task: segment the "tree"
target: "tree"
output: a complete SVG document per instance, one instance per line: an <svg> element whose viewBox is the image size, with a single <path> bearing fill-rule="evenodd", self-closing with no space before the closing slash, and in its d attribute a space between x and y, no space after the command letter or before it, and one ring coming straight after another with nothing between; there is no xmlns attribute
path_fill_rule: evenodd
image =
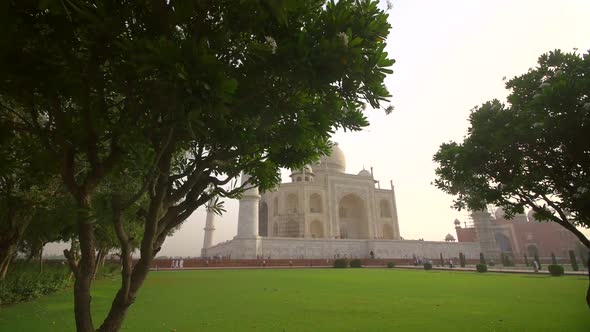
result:
<svg viewBox="0 0 590 332"><path fill-rule="evenodd" d="M13 124L15 114L7 114L1 111L0 116L0 280L4 279L8 271L10 263L16 255L19 247L26 236L28 228L38 211L51 205L56 194L59 190L59 183L54 175L51 166L45 163L45 154L39 148L37 142L22 134L18 130ZM35 243L38 248L38 242Z"/></svg>
<svg viewBox="0 0 590 332"><path fill-rule="evenodd" d="M458 209L483 209L487 203L502 206L508 219L526 208L532 209L536 220L555 222L572 232L589 250L590 241L577 227L590 228L590 141L588 137L590 122L590 56L556 51L541 55L537 67L508 81L506 86L510 91L506 103L494 100L475 108L470 115L470 127L467 135L462 143L451 142L442 144L434 159L439 165L436 171L435 185L442 190L455 196L454 207ZM590 307L590 287L587 296L587 301Z"/></svg>
<svg viewBox="0 0 590 332"><path fill-rule="evenodd" d="M280 181L280 167L299 167L330 151L329 136L336 128L359 130L368 124L363 114L364 102L377 109L389 96L383 81L393 63L384 51L389 26L386 13L379 9L375 1L246 1L48 1L11 2L1 30L9 42L0 45L0 63L12 65L0 67L0 94L7 112L19 114L15 124L51 152L51 162L59 165L62 182L73 197L81 256L78 262L70 251L65 253L75 277L74 302L77 331L93 331L90 290L97 252L97 231L103 224L97 221L97 195L105 193L110 196L111 225L117 238L123 261L121 286L99 331L118 331L165 238L199 207L218 197L237 197L248 186L258 186L263 190L271 188ZM144 225L139 239L130 236L131 218ZM131 251L134 240L139 243L140 259L132 265ZM249 174L249 180L239 186L234 182L241 172ZM119 184L128 182L134 184L128 188Z"/></svg>

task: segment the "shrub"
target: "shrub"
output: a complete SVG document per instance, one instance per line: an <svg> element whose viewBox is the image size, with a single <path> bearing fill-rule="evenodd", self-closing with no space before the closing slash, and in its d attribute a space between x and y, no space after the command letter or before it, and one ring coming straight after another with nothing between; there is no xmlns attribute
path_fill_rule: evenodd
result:
<svg viewBox="0 0 590 332"><path fill-rule="evenodd" d="M393 268L397 265L393 262L388 262L387 264L387 268Z"/></svg>
<svg viewBox="0 0 590 332"><path fill-rule="evenodd" d="M50 264L48 263L44 265L44 271L40 274L38 264L35 262L30 264L24 263L16 263L14 267L0 284L0 304L9 304L32 300L41 296L53 293L66 287L70 284L69 273L69 269L66 265Z"/></svg>
<svg viewBox="0 0 590 332"><path fill-rule="evenodd" d="M515 266L515 263L513 259L510 255L506 255L505 260L506 265L504 266L513 267Z"/></svg>
<svg viewBox="0 0 590 332"><path fill-rule="evenodd" d="M560 276L564 274L564 270L563 266L556 264L552 264L548 266L548 269L552 276Z"/></svg>
<svg viewBox="0 0 590 332"><path fill-rule="evenodd" d="M345 258L341 258L334 260L333 267L336 268L347 268L348 266L348 260Z"/></svg>
<svg viewBox="0 0 590 332"><path fill-rule="evenodd" d="M425 270L432 270L432 263L428 262L425 262L423 266Z"/></svg>
<svg viewBox="0 0 590 332"><path fill-rule="evenodd" d="M68 266L59 262L45 262L42 274L39 270L38 262L27 263L23 262L17 262L9 272L5 279L0 284L0 304L8 304L29 301L45 295L64 289L74 282L70 277L70 271ZM112 263L108 263L97 272L97 278L111 277L120 270L120 265Z"/></svg>
<svg viewBox="0 0 590 332"><path fill-rule="evenodd" d="M353 268L360 268L362 267L362 263L360 259L354 259L350 261L350 267Z"/></svg>
<svg viewBox="0 0 590 332"><path fill-rule="evenodd" d="M462 253L460 253L459 257L460 263L460 265L463 269L466 265L466 259L464 254Z"/></svg>
<svg viewBox="0 0 590 332"><path fill-rule="evenodd" d="M488 271L487 266L486 264L477 264L476 267L477 272L483 273Z"/></svg>

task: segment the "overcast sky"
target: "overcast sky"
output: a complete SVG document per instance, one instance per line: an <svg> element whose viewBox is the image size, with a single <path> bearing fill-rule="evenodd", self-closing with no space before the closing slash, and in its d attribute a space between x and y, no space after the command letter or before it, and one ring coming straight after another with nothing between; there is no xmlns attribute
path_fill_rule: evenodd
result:
<svg viewBox="0 0 590 332"><path fill-rule="evenodd" d="M467 214L450 209L452 198L432 186L435 166L431 159L441 143L451 140L461 140L468 127L467 119L471 108L493 98L504 100L507 94L502 78L522 74L535 65L539 54L559 48L567 52L577 48L582 52L590 48L590 0L562 0L558 1L528 0L463 1L451 0L444 1L399 0L392 3L389 20L393 28L387 42L389 54L395 59L394 73L386 79L386 84L393 97L394 112L388 116L379 110L366 110L371 124L365 131L356 133L336 133L334 139L345 153L348 173L357 173L364 167L374 166L375 178L381 181L382 188L388 188L391 179L395 186L401 236L407 239L443 240L447 232L454 235L453 220L457 218L464 222ZM175 234L166 240L160 255L199 256L203 240L205 213L202 207L195 212ZM227 201L227 214L217 219L214 243L232 239L237 229L237 201Z"/></svg>

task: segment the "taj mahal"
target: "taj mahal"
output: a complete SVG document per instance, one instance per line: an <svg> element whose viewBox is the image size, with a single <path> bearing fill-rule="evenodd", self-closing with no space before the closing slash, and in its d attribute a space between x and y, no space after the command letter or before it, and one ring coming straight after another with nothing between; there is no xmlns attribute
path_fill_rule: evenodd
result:
<svg viewBox="0 0 590 332"><path fill-rule="evenodd" d="M284 259L349 257L354 258L364 258L370 255L379 258L439 257L442 253L445 257L458 257L460 252L468 258L477 258L482 251L494 258L498 254L492 233L488 216L482 215L474 219L478 237L472 242L431 241L405 240L401 239L394 186L392 182L389 189L382 189L370 171L364 169L356 174L346 173L346 159L341 149L335 144L330 155L322 157L317 164L309 165L291 172L291 183L281 183L275 190L260 194L256 188L246 190L240 199L239 206L237 234L232 240L213 245L216 216L212 211L207 211L203 248L201 253L202 257L230 257L234 259L249 259L264 257ZM242 183L249 177L243 174Z"/></svg>

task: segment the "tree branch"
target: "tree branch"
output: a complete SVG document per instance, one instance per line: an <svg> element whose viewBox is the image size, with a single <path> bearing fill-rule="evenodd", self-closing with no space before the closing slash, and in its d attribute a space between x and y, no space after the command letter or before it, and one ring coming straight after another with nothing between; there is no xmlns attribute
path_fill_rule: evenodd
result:
<svg viewBox="0 0 590 332"><path fill-rule="evenodd" d="M153 183L157 173L158 169L157 165L158 165L162 157L164 152L168 147L172 139L173 133L173 129L170 129L169 133L165 142L156 155L153 166L148 173L141 188L131 197L126 201L120 204L123 211L136 202L149 188Z"/></svg>

